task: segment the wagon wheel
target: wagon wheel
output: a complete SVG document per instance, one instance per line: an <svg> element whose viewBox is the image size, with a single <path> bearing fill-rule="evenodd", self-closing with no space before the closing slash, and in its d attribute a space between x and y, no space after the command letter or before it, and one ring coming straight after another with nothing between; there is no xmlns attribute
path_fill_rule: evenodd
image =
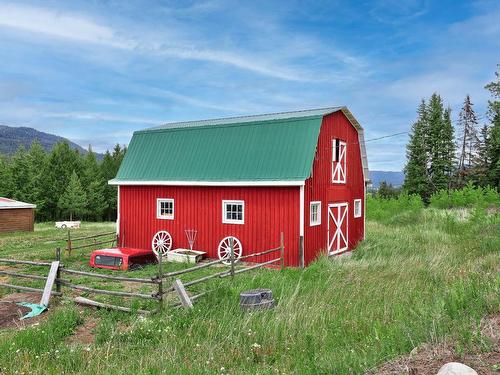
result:
<svg viewBox="0 0 500 375"><path fill-rule="evenodd" d="M152 248L153 252L157 255L160 254L163 256L167 254L167 252L171 250L172 246L172 238L170 234L166 231L159 231L153 236L152 243Z"/></svg>
<svg viewBox="0 0 500 375"><path fill-rule="evenodd" d="M218 251L218 255L219 259L224 261L222 263L227 265L231 264L230 256L231 256L230 246L231 244L230 240L233 239L233 250L236 263L242 254L242 247L241 243L237 238L232 236L228 236L221 240L219 244Z"/></svg>

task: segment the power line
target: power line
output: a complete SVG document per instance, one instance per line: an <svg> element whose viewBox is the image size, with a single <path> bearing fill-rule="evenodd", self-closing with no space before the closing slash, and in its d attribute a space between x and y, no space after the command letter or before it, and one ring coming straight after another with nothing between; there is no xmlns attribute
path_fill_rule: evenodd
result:
<svg viewBox="0 0 500 375"><path fill-rule="evenodd" d="M410 132L408 131L404 131L406 132L401 132L388 135L376 138L372 138L372 139L365 140L365 143L368 142L382 139L396 136L400 135L407 134Z"/></svg>

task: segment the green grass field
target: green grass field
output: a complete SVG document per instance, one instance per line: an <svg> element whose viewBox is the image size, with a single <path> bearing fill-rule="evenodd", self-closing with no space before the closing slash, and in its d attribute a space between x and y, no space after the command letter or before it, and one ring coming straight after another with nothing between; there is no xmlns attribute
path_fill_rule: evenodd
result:
<svg viewBox="0 0 500 375"><path fill-rule="evenodd" d="M232 281L228 278L207 283L198 288L214 290L197 301L193 310L173 309L145 318L132 314L76 308L72 302L63 299L55 305L39 325L21 330L12 329L0 331L0 373L51 374L69 373L130 374L210 374L214 373L249 374L361 374L424 343L452 342L458 355L472 351L490 351L493 344L479 334L478 325L482 317L500 311L500 215L482 210L450 211L412 207L405 209L373 203L368 205L367 237L350 258L320 258L307 269L263 270L245 273ZM64 232L53 229L47 224L40 224L32 234L0 235L0 258L53 260L55 246L63 247L64 243L50 240L64 237ZM256 287L272 288L279 303L274 310L249 313L240 312L237 298L241 291ZM84 345L72 340L73 332L93 321L93 343ZM86 255L74 254L71 259L64 257L63 262L72 268L86 269ZM112 230L113 224L86 224L78 233L87 234ZM156 266L129 273L133 276L155 275ZM104 287L97 280L71 278L77 282ZM132 301L131 305L137 307L153 307L142 301ZM119 283L109 283L105 286L112 289L122 288ZM120 302L118 297L107 301ZM2 289L0 293L4 295L9 291Z"/></svg>

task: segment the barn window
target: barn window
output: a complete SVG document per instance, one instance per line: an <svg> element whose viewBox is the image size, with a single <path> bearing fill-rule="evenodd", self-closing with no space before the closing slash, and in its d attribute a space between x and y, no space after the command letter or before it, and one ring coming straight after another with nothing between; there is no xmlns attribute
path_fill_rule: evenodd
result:
<svg viewBox="0 0 500 375"><path fill-rule="evenodd" d="M244 224L244 201L234 201L222 200L223 212L223 223L234 224Z"/></svg>
<svg viewBox="0 0 500 375"><path fill-rule="evenodd" d="M310 203L310 226L316 226L321 224L321 203L322 202L316 201Z"/></svg>
<svg viewBox="0 0 500 375"><path fill-rule="evenodd" d="M346 183L346 142L342 141L339 139L332 139L332 183Z"/></svg>
<svg viewBox="0 0 500 375"><path fill-rule="evenodd" d="M355 199L354 202L354 217L357 218L361 217L362 215L362 200L360 199Z"/></svg>
<svg viewBox="0 0 500 375"><path fill-rule="evenodd" d="M170 199L160 198L158 199L157 200L157 218L160 219L168 219L173 220L174 218L174 199Z"/></svg>

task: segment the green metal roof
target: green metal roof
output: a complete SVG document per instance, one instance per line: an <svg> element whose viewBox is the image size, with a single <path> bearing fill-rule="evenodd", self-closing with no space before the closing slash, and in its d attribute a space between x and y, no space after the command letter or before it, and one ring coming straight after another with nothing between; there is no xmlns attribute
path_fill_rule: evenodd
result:
<svg viewBox="0 0 500 375"><path fill-rule="evenodd" d="M127 152L116 177L110 184L181 184L185 182L195 182L203 184L232 182L236 184L247 182L263 184L277 182L293 184L302 182L310 176L321 124L324 115L341 110L348 110L344 107L331 107L319 109L251 116L173 123L135 132L129 145Z"/></svg>

